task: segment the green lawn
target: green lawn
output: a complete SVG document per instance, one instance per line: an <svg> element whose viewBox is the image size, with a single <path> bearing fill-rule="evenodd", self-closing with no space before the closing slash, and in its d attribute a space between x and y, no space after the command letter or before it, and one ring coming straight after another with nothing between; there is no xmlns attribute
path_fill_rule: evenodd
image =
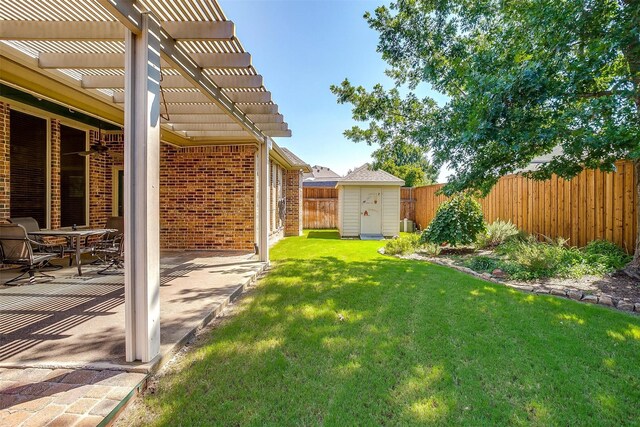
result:
<svg viewBox="0 0 640 427"><path fill-rule="evenodd" d="M181 362L177 371L161 379L157 393L145 397L142 409L150 414L137 422L164 425L413 425L424 424L505 425L640 425L640 318L603 308L547 296L536 296L482 281L440 266L382 256L376 252L382 242L337 240L334 231L313 231L302 237L285 239L272 250L273 270L241 304L238 314L221 325Z"/></svg>

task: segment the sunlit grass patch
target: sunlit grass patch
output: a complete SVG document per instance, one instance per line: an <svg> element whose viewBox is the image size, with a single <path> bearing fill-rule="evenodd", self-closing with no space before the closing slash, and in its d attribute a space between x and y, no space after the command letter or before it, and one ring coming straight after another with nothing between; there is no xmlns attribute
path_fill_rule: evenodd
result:
<svg viewBox="0 0 640 427"><path fill-rule="evenodd" d="M620 312L563 299L524 293L503 286L493 285L442 266L378 255L379 242L336 239L335 232L316 231L300 237L284 239L272 249L273 267L248 298L241 299L235 315L227 319L162 380L156 394L147 395L140 406L137 425L334 425L631 425L640 420L640 319Z"/></svg>

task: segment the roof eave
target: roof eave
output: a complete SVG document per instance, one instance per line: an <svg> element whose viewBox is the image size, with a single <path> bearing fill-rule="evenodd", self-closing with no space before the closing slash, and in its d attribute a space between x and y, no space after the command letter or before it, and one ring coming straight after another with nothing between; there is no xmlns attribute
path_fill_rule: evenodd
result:
<svg viewBox="0 0 640 427"><path fill-rule="evenodd" d="M307 173L311 172L311 167L307 164L295 164L290 162L288 158L280 146L274 142L272 146L272 151L271 153L275 159L287 169L290 170L301 170Z"/></svg>

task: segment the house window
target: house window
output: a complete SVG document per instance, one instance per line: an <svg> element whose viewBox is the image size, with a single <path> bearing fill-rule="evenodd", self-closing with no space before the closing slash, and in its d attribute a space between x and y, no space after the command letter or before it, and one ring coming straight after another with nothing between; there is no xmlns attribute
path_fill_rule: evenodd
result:
<svg viewBox="0 0 640 427"><path fill-rule="evenodd" d="M47 219L47 120L17 111L10 110L10 217L32 217L36 219L41 227L46 227Z"/></svg>
<svg viewBox="0 0 640 427"><path fill-rule="evenodd" d="M60 132L61 142L60 173L61 217L61 226L83 225L87 225L87 191L86 187L87 183L87 132L82 130L63 125L60 125Z"/></svg>

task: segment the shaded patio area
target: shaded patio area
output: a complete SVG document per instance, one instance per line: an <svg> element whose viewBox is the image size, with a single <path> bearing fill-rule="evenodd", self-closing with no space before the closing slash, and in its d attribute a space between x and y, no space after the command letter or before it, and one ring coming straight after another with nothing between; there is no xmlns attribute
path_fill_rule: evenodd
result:
<svg viewBox="0 0 640 427"><path fill-rule="evenodd" d="M40 278L37 283L11 287L0 286L0 367L78 368L123 370L147 373L164 357L172 354L195 329L215 317L226 304L244 289L265 266L252 254L233 252L168 251L162 253L160 294L161 354L148 364L125 362L125 347L124 278L123 271L113 271L108 275L96 274L103 267L85 264L84 275L79 277L74 267L51 272L56 278L46 283ZM2 283L17 274L16 270L10 271L0 271Z"/></svg>

